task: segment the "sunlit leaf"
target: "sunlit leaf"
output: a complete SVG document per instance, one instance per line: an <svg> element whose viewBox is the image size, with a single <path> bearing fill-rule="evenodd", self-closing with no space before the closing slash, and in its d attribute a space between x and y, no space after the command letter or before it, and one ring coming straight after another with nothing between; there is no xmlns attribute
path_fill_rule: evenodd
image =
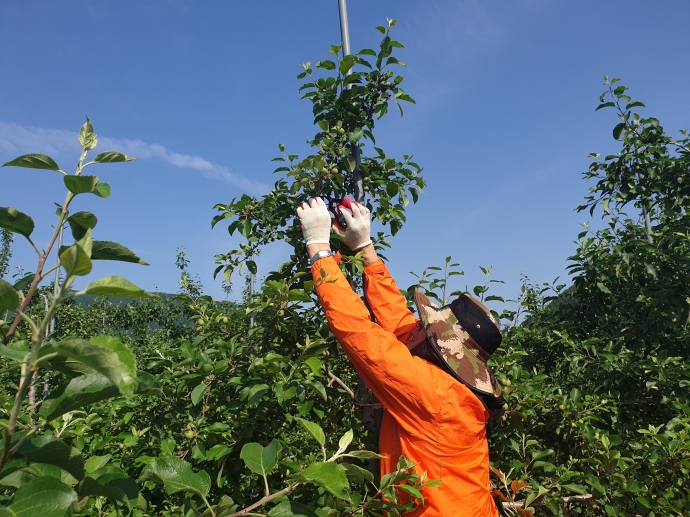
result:
<svg viewBox="0 0 690 517"><path fill-rule="evenodd" d="M104 296L112 296L130 298L156 298L157 296L145 291L129 281L121 277L115 276L108 276L89 284L85 289L84 294Z"/></svg>
<svg viewBox="0 0 690 517"><path fill-rule="evenodd" d="M280 449L279 444L276 440L272 440L268 446L264 447L258 443L248 443L243 446L239 456L244 461L246 466L253 472L263 476L267 476L272 471L276 464L278 459L278 453Z"/></svg>
<svg viewBox="0 0 690 517"><path fill-rule="evenodd" d="M34 230L34 223L31 217L23 213L16 209L9 207L0 207L0 227L11 232L20 234L28 238Z"/></svg>
<svg viewBox="0 0 690 517"><path fill-rule="evenodd" d="M136 159L116 151L106 151L97 155L93 160L94 162L99 163L109 163L126 162L135 160Z"/></svg>
<svg viewBox="0 0 690 517"><path fill-rule="evenodd" d="M172 494L178 492L183 492L194 493L205 496L208 495L210 488L210 476L203 470L196 473L192 470L191 464L182 459L172 456L162 456L144 468L139 479L140 483L151 480L163 484L167 494Z"/></svg>
<svg viewBox="0 0 690 517"><path fill-rule="evenodd" d="M62 170L53 159L46 155L42 154L27 154L19 157L4 164L3 167L10 166L58 171Z"/></svg>

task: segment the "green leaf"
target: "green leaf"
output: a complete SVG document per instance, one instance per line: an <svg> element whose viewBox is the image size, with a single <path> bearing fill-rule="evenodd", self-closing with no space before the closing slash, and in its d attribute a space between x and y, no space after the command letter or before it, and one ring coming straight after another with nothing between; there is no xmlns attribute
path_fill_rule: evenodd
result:
<svg viewBox="0 0 690 517"><path fill-rule="evenodd" d="M336 63L330 60L322 60L324 61L319 61L315 66L322 69L327 70L335 70L336 68Z"/></svg>
<svg viewBox="0 0 690 517"><path fill-rule="evenodd" d="M264 384L259 384L251 387L248 393L248 397L247 404L252 405L258 402L263 395L268 389L268 385Z"/></svg>
<svg viewBox="0 0 690 517"><path fill-rule="evenodd" d="M161 396L161 389L157 379L151 374L142 370L137 370L137 386L134 394L146 396L149 395Z"/></svg>
<svg viewBox="0 0 690 517"><path fill-rule="evenodd" d="M385 459L386 457L382 455L369 451L357 450L359 451L352 451L344 456L360 459Z"/></svg>
<svg viewBox="0 0 690 517"><path fill-rule="evenodd" d="M134 354L119 339L108 336L97 336L88 341L77 338L69 338L53 345L54 349L62 356L79 361L108 378L119 390L121 394L130 397L134 394L137 382L137 375Z"/></svg>
<svg viewBox="0 0 690 517"><path fill-rule="evenodd" d="M610 107L615 107L615 103L613 102L607 102L599 104L595 110L596 111L603 108Z"/></svg>
<svg viewBox="0 0 690 517"><path fill-rule="evenodd" d="M577 402L576 403L580 401L582 397L582 395L581 391L577 388L573 388L570 393L569 399L573 401L573 402Z"/></svg>
<svg viewBox="0 0 690 517"><path fill-rule="evenodd" d="M135 160L135 158L126 155L115 151L106 151L97 155L93 160L94 162L99 163L109 163L126 162Z"/></svg>
<svg viewBox="0 0 690 517"><path fill-rule="evenodd" d="M26 275L17 281L13 286L17 291L22 291L32 283L35 277L35 273L31 273Z"/></svg>
<svg viewBox="0 0 690 517"><path fill-rule="evenodd" d="M356 169L356 161L351 155L347 155L343 157L342 164L343 168L347 171L351 173Z"/></svg>
<svg viewBox="0 0 690 517"><path fill-rule="evenodd" d="M279 442L273 439L266 448L257 443L248 443L243 446L240 453L240 458L244 461L246 466L253 472L262 476L267 476L273 469L278 462Z"/></svg>
<svg viewBox="0 0 690 517"><path fill-rule="evenodd" d="M393 219L390 221L391 229L391 236L395 236L402 227L402 223L397 219Z"/></svg>
<svg viewBox="0 0 690 517"><path fill-rule="evenodd" d="M120 488L116 486L106 485L99 483L99 481L87 476L77 487L79 497L85 497L89 496L104 497L115 503L121 503L128 511L131 510L131 504L128 495ZM132 478L128 478L131 479L138 494L138 488L136 482Z"/></svg>
<svg viewBox="0 0 690 517"><path fill-rule="evenodd" d="M58 355L57 357L52 357L47 364L41 363L65 374L69 378L73 378L82 375L90 374L94 373L94 370L83 363L79 361L66 358L66 357ZM47 355L57 353L52 344L42 346L39 357L44 357Z"/></svg>
<svg viewBox="0 0 690 517"><path fill-rule="evenodd" d="M6 345L0 344L0 357L4 357L17 362L23 362L27 359L27 355L30 352L28 342L22 341L16 342L16 341ZM2 286L2 281L0 278L0 291ZM0 306L0 311L4 310Z"/></svg>
<svg viewBox="0 0 690 517"><path fill-rule="evenodd" d="M94 132L93 126L91 122L87 117L86 121L80 130L78 137L79 142L83 149L88 151L96 147L97 143L97 136Z"/></svg>
<svg viewBox="0 0 690 517"><path fill-rule="evenodd" d="M92 456L85 461L85 468L86 472L90 474L99 469L105 466L112 457L110 454L108 454L101 456Z"/></svg>
<svg viewBox="0 0 690 517"><path fill-rule="evenodd" d="M118 276L108 276L89 284L83 293L84 294L104 296L113 296L129 298L157 298L157 296L149 293L138 287L134 284L123 278Z"/></svg>
<svg viewBox="0 0 690 517"><path fill-rule="evenodd" d="M25 154L9 162L6 162L2 167L10 166L57 171L62 171L58 165L53 159L46 155L42 154Z"/></svg>
<svg viewBox="0 0 690 517"><path fill-rule="evenodd" d="M399 189L398 184L392 181L391 181L386 184L386 192L391 198L395 196L399 193Z"/></svg>
<svg viewBox="0 0 690 517"><path fill-rule="evenodd" d="M139 257L126 247L118 243L107 241L93 241L91 260L109 260L136 263L149 266L149 264Z"/></svg>
<svg viewBox="0 0 690 517"><path fill-rule="evenodd" d="M423 502L424 498L422 494L417 489L410 485L403 484L399 484L397 488L401 489L413 497L414 497Z"/></svg>
<svg viewBox="0 0 690 517"><path fill-rule="evenodd" d="M128 397L134 394L137 387L138 373L137 375L135 356L131 349L128 347L118 338L106 335L101 335L90 338L90 343L97 346L106 351L116 354L119 365L119 384L115 383L119 388L122 394ZM80 362L85 362L80 358Z"/></svg>
<svg viewBox="0 0 690 517"><path fill-rule="evenodd" d="M610 290L601 282L597 282L597 286L600 290L601 291L606 294L612 294Z"/></svg>
<svg viewBox="0 0 690 517"><path fill-rule="evenodd" d="M80 480L84 478L84 460L78 448L72 447L50 435L44 435L24 442L19 449L18 452L30 462L54 465L71 474L75 479Z"/></svg>
<svg viewBox="0 0 690 517"><path fill-rule="evenodd" d="M194 388L191 394L191 400L193 405L197 405L202 398L206 391L208 385L202 382Z"/></svg>
<svg viewBox="0 0 690 517"><path fill-rule="evenodd" d="M341 61L339 65L340 73L344 75L348 73L351 69L355 63L357 59L355 55L346 55Z"/></svg>
<svg viewBox="0 0 690 517"><path fill-rule="evenodd" d="M34 230L34 223L31 217L11 207L0 207L0 227L11 232L20 234L28 238Z"/></svg>
<svg viewBox="0 0 690 517"><path fill-rule="evenodd" d="M77 501L77 495L73 489L56 478L49 476L44 476L24 484L18 488L8 509L13 517L67 517L71 515L70 506Z"/></svg>
<svg viewBox="0 0 690 517"><path fill-rule="evenodd" d="M325 401L327 401L327 393L325 388L321 382L316 380L308 380L304 381L302 385L310 387Z"/></svg>
<svg viewBox="0 0 690 517"><path fill-rule="evenodd" d="M618 140L620 137L623 130L626 126L626 123L622 122L620 123L614 127L612 134L613 134L614 139Z"/></svg>
<svg viewBox="0 0 690 517"><path fill-rule="evenodd" d="M119 396L120 391L108 378L97 373L77 377L71 380L49 396L41 405L39 414L48 421L52 420L66 413L103 400Z"/></svg>
<svg viewBox="0 0 690 517"><path fill-rule="evenodd" d="M142 471L139 481L140 483L151 480L163 484L168 495L178 492L190 492L205 496L208 495L210 488L210 477L205 471L193 472L191 465L187 462L179 458L172 456L163 456L146 466Z"/></svg>
<svg viewBox="0 0 690 517"><path fill-rule="evenodd" d="M366 481L373 483L374 481L374 475L367 470L359 466L343 462L339 464L340 466L345 472L349 482L352 482L360 484L365 484Z"/></svg>
<svg viewBox="0 0 690 517"><path fill-rule="evenodd" d="M322 486L333 495L342 499L349 500L350 496L347 492L349 489L349 484L345 473L336 463L320 462L310 464L302 473L307 480Z"/></svg>
<svg viewBox="0 0 690 517"><path fill-rule="evenodd" d="M15 311L19 307L21 300L19 293L14 287L4 280L0 278L0 313L8 310ZM4 348L4 346L0 345Z"/></svg>
<svg viewBox="0 0 690 517"><path fill-rule="evenodd" d="M564 484L560 485L562 489L564 489L568 495L575 494L579 495L583 495L588 493L587 487L573 483L568 484Z"/></svg>
<svg viewBox="0 0 690 517"><path fill-rule="evenodd" d="M90 273L92 269L91 255L93 242L90 229L87 229L83 238L76 243L60 251L60 264L64 267L68 277L75 276L84 276Z"/></svg>
<svg viewBox="0 0 690 517"><path fill-rule="evenodd" d="M115 465L103 465L89 474L78 487L78 493L81 498L87 495L96 495L109 498L110 500L123 505L128 509L137 506L140 497L139 490L136 480L128 476L126 472L121 468Z"/></svg>
<svg viewBox="0 0 690 517"><path fill-rule="evenodd" d="M73 236L75 240L81 240L85 235L87 230L95 228L98 221L97 217L93 213L85 211L80 211L73 214L66 220L69 225Z"/></svg>
<svg viewBox="0 0 690 517"><path fill-rule="evenodd" d="M348 136L348 142L352 143L356 143L357 142L362 138L364 134L364 130L362 128L358 128L351 132Z"/></svg>
<svg viewBox="0 0 690 517"><path fill-rule="evenodd" d="M321 427L317 424L303 419L295 416L295 420L298 421L303 428L322 446L325 446L326 441L324 432Z"/></svg>
<svg viewBox="0 0 690 517"><path fill-rule="evenodd" d="M407 94L401 93L403 94L396 95L397 99L408 102L414 104L416 104L416 101L411 97Z"/></svg>
<svg viewBox="0 0 690 517"><path fill-rule="evenodd" d="M70 192L75 195L86 193L92 193L99 181L99 176L88 176L66 175L63 179L65 185Z"/></svg>
<svg viewBox="0 0 690 517"><path fill-rule="evenodd" d="M98 183L93 190L93 194L99 197L104 198L109 198L111 194L111 186L107 183Z"/></svg>
<svg viewBox="0 0 690 517"><path fill-rule="evenodd" d="M352 429L350 429L340 438L339 443L339 449L337 454L344 452L351 443L354 437L354 433Z"/></svg>
<svg viewBox="0 0 690 517"><path fill-rule="evenodd" d="M268 517L317 517L317 514L310 508L300 503L293 501L282 501L281 503L271 509L268 513Z"/></svg>

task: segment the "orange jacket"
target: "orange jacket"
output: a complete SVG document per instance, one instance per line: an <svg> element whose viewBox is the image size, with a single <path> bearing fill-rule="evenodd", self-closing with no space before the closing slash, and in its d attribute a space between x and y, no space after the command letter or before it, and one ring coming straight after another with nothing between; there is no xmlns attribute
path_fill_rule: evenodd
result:
<svg viewBox="0 0 690 517"><path fill-rule="evenodd" d="M379 260L365 268L365 294L378 323L371 322L369 312L358 295L352 290L333 257L319 259L311 268L322 306L332 331L358 372L385 408L380 436L379 453L388 457L380 461L382 476L395 470L400 454L415 462L420 475L427 470L428 479L441 479L444 486L424 490L425 505L408 515L430 517L493 517L498 515L494 502L490 494L488 443L486 437L486 426L489 416L482 404L467 387L424 359L413 356L405 345L417 325L417 320L409 309L383 262Z"/></svg>

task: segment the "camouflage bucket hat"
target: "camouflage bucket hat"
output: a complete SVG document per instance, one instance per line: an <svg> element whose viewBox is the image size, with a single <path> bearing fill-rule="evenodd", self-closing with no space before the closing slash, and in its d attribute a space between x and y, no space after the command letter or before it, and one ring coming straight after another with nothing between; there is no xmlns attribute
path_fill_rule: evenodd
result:
<svg viewBox="0 0 690 517"><path fill-rule="evenodd" d="M462 295L449 304L439 308L426 297L420 290L416 289L414 295L415 302L428 340L438 358L442 359L448 373L478 393L500 398L502 393L494 375L488 367L486 362L500 345L502 338L498 325L489 311L478 302L466 295Z"/></svg>

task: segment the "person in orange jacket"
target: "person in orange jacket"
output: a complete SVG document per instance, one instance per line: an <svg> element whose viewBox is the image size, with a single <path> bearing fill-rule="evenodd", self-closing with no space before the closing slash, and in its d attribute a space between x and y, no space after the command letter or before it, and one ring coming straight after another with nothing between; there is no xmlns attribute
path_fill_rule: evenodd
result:
<svg viewBox="0 0 690 517"><path fill-rule="evenodd" d="M363 205L350 201L339 207L346 224L345 228L332 220L326 205L319 197L300 206L297 211L307 248L316 289L331 330L356 369L384 407L379 446L381 476L394 471L400 455L415 462L418 473L427 472L428 479L439 479L444 483L438 488L423 489L424 504L408 515L430 517L493 517L499 515L491 494L489 475L489 456L486 425L490 417L501 418L504 403L498 383L486 363L501 341L501 331L487 308L473 298L463 295L446 306L437 307L417 289L414 296L420 319L414 317L382 260L378 258L370 237L370 211ZM339 257L332 252L329 243L332 224L351 250L362 253L364 264L364 292L376 322L360 298L351 288L339 267Z"/></svg>

